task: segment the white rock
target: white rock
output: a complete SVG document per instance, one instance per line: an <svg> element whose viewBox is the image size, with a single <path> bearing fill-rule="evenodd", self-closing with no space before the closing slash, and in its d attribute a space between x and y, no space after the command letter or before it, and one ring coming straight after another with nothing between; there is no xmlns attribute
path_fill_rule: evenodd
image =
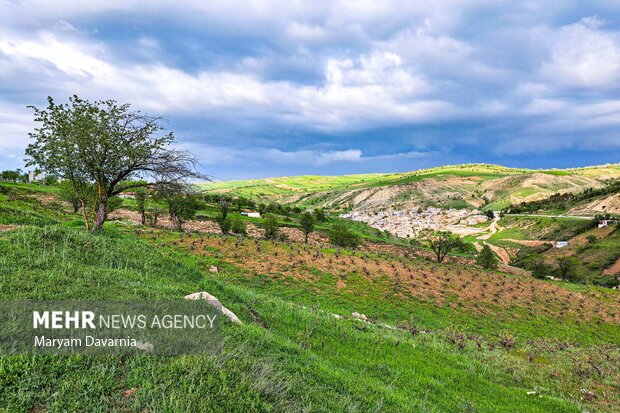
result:
<svg viewBox="0 0 620 413"><path fill-rule="evenodd" d="M190 300L206 300L214 307L218 310L225 316L235 323L242 324L241 320L230 310L223 306L219 300L214 296L205 291L201 291L203 292L198 292L187 295L183 298Z"/></svg>
<svg viewBox="0 0 620 413"><path fill-rule="evenodd" d="M331 314L332 317L336 319L341 319L342 317L340 315L336 314Z"/></svg>
<svg viewBox="0 0 620 413"><path fill-rule="evenodd" d="M219 268L217 266L213 265L211 267L210 265L209 272L215 273L219 272Z"/></svg>
<svg viewBox="0 0 620 413"><path fill-rule="evenodd" d="M358 319L360 320L367 321L368 319L366 315L357 312L353 312L352 315L353 317Z"/></svg>
<svg viewBox="0 0 620 413"><path fill-rule="evenodd" d="M153 353L154 349L154 347L151 343L147 342L144 342L140 340L140 341L137 342L135 346L137 349L142 350L148 353Z"/></svg>

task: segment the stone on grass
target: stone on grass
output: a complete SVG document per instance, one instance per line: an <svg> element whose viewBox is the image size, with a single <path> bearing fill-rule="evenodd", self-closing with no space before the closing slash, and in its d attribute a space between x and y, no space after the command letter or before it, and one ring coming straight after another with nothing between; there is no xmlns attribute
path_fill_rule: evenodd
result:
<svg viewBox="0 0 620 413"><path fill-rule="evenodd" d="M206 300L215 308L232 321L239 324L242 324L241 320L230 310L223 306L219 300L214 296L205 291L201 291L203 292L198 292L187 295L183 298L190 300Z"/></svg>
<svg viewBox="0 0 620 413"><path fill-rule="evenodd" d="M363 321L367 321L368 319L366 315L361 313L355 312L353 312L352 315L355 318Z"/></svg>

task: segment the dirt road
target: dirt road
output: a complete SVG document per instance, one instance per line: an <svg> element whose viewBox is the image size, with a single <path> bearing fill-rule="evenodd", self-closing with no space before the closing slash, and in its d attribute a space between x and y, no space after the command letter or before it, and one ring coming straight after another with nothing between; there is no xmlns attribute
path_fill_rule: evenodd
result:
<svg viewBox="0 0 620 413"><path fill-rule="evenodd" d="M500 218L499 213L495 212L493 220L489 226L486 230L490 232L488 233L477 237L477 239L482 240L488 240L492 235L496 233L503 228L501 227L500 227L498 221L499 223Z"/></svg>

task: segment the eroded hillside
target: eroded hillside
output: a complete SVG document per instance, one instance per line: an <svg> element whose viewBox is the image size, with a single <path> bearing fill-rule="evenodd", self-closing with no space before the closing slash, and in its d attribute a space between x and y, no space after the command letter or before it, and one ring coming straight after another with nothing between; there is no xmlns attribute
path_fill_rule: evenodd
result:
<svg viewBox="0 0 620 413"><path fill-rule="evenodd" d="M335 177L303 176L207 184L203 187L208 191L246 197L263 202L276 202L328 208L337 211L375 211L408 210L430 207L474 209L478 208L498 210L513 204L543 199L555 193L578 192L590 188L602 188L608 180L620 177L620 166L613 165L563 170L538 170L516 169L484 164L450 166L397 174L352 175ZM597 211L596 204L586 210Z"/></svg>

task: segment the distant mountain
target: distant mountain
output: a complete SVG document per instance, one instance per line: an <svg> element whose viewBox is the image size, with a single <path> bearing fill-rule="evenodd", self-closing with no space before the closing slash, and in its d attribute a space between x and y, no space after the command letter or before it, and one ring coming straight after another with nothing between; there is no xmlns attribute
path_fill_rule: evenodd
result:
<svg viewBox="0 0 620 413"><path fill-rule="evenodd" d="M313 175L246 180L201 184L204 190L244 197L264 202L292 203L309 207L323 207L340 211L360 210L367 211L424 208L430 206L445 208L493 209L498 210L513 204L544 199L555 193L575 193L591 188L601 188L616 179L620 179L620 164L586 167L582 168L537 170L513 168L489 164L465 164L432 168L403 173L330 176Z"/></svg>

